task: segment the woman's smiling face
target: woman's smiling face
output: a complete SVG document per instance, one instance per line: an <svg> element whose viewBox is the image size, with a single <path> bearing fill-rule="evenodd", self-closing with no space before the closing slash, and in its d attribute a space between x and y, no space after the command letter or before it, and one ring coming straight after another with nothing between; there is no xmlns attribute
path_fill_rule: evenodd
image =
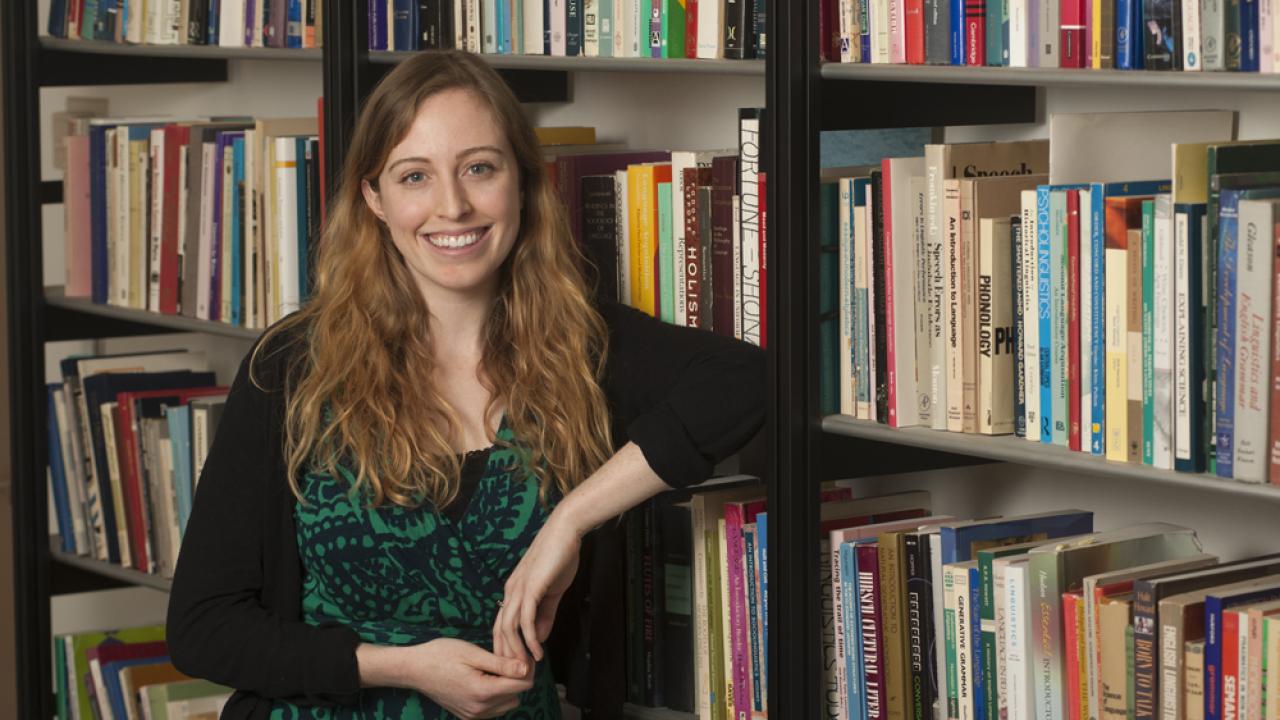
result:
<svg viewBox="0 0 1280 720"><path fill-rule="evenodd" d="M514 244L520 228L521 201L520 172L510 144L487 104L473 90L451 89L434 94L421 103L406 136L394 147L378 177L376 190L366 180L363 190L367 204L388 228L392 239L428 303L451 294L463 297L495 293L498 271Z"/></svg>

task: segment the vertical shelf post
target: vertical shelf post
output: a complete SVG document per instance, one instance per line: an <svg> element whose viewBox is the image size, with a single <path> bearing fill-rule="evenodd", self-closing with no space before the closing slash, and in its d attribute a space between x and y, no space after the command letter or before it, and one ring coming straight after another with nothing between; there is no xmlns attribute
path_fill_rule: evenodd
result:
<svg viewBox="0 0 1280 720"><path fill-rule="evenodd" d="M768 258L770 299L767 304L771 377L775 392L771 422L775 441L775 468L768 480L770 573L768 691L771 706L795 718L819 717L824 706L824 670L820 638L820 595L814 535L818 526L818 487L813 472L818 440L817 329L810 319L818 316L817 245L809 240L815 235L818 159L819 78L817 64L817 2L783 3L771 14L766 76L770 157L767 206L770 210Z"/></svg>
<svg viewBox="0 0 1280 720"><path fill-rule="evenodd" d="M8 358L10 477L12 494L15 613L15 643L19 718L47 718L53 715L48 562L48 525L43 432L45 426L43 335L43 314L31 306L42 301L41 209L40 192L39 96L36 73L37 9L34 2L0 2L0 43L3 47L5 198L5 267Z"/></svg>

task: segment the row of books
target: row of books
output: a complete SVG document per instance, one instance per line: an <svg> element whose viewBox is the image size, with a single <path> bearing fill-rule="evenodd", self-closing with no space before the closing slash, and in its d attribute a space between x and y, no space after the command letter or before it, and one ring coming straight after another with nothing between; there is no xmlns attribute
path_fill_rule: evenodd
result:
<svg viewBox="0 0 1280 720"><path fill-rule="evenodd" d="M1157 152L1139 169L1130 159L1089 179L1089 167L1052 166L1052 140L927 146L924 158L886 158L879 167L838 170L821 194L824 276L824 403L827 410L900 427L916 425L960 432L1015 435L1117 460L1262 483L1280 475L1272 450L1280 439L1272 383L1280 371L1272 362L1276 197L1280 197L1280 140L1232 141L1231 113L1200 113L1202 141L1160 144L1162 113L1140 114ZM1158 175L1178 180L1113 180L1126 169L1141 179ZM1088 123L1111 121L1094 115Z"/></svg>
<svg viewBox="0 0 1280 720"><path fill-rule="evenodd" d="M1263 719L1280 717L1280 675L1271 670L1280 657L1280 554L1226 562L1204 551L1194 529L1158 522L1095 532L1091 511L1069 510L1006 518L963 520L931 511L927 493L903 493L855 501L866 504L893 500L916 513L890 522L829 520L828 501L823 506L824 645L827 665L827 716L840 718L935 717L957 720L1011 718L1070 720L1106 717L1173 720L1234 717Z"/></svg>
<svg viewBox="0 0 1280 720"><path fill-rule="evenodd" d="M172 577L199 475L221 417L228 388L218 385L203 352L177 350L165 352L71 357L60 360L62 382L48 384L48 467L56 529L62 551L166 577Z"/></svg>
<svg viewBox="0 0 1280 720"><path fill-rule="evenodd" d="M178 671L169 660L164 628L159 624L102 632L94 631L59 634L52 637L57 720L191 720L217 717L232 693L231 689L203 680L192 679Z"/></svg>
<svg viewBox="0 0 1280 720"><path fill-rule="evenodd" d="M251 328L262 328L297 308L308 287L309 255L320 220L323 177L317 119L313 118L136 119L82 118L72 122L77 133L66 137L67 167L64 184L66 232L66 295L118 306L214 321Z"/></svg>
<svg viewBox="0 0 1280 720"><path fill-rule="evenodd" d="M373 0L368 5L368 45L371 50L408 51L454 47L487 54L644 58L764 59L767 46L765 0L526 0Z"/></svg>
<svg viewBox="0 0 1280 720"><path fill-rule="evenodd" d="M136 44L171 45L204 45L228 47L316 48L321 46L322 0L51 0L46 31L53 37Z"/></svg>
<svg viewBox="0 0 1280 720"><path fill-rule="evenodd" d="M739 110L738 149L718 151L637 151L560 155L548 163L570 217L571 225L596 269L600 293L670 323L699 327L764 346L766 339L765 313L766 175L761 165L761 109Z"/></svg>
<svg viewBox="0 0 1280 720"><path fill-rule="evenodd" d="M1280 69L1280 27L1273 19L1278 11L1275 0L1229 3L1204 0L933 0L821 0L821 57L829 62L1097 69L1274 72Z"/></svg>

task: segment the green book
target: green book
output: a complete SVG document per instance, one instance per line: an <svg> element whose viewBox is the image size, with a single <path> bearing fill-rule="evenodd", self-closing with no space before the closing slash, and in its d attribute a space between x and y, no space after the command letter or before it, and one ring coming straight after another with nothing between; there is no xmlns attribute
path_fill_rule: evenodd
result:
<svg viewBox="0 0 1280 720"><path fill-rule="evenodd" d="M1155 370L1154 365L1154 233L1155 216L1153 200L1144 200L1142 204L1142 237L1141 260L1142 282L1142 357L1143 421L1142 460L1144 465L1154 465Z"/></svg>
<svg viewBox="0 0 1280 720"><path fill-rule="evenodd" d="M614 17L614 0L596 0L598 48L599 57L613 57L614 31L615 24Z"/></svg>
<svg viewBox="0 0 1280 720"><path fill-rule="evenodd" d="M1069 332L1067 300L1068 286L1068 247L1067 190L1057 189L1050 192L1050 261L1051 373L1051 390L1052 444L1064 446L1069 445L1069 374L1067 370L1068 356L1068 336Z"/></svg>
<svg viewBox="0 0 1280 720"><path fill-rule="evenodd" d="M56 712L59 720L70 720L69 692L66 663L66 650L65 635L56 635L53 640L53 646L55 662L54 669L56 693Z"/></svg>
<svg viewBox="0 0 1280 720"><path fill-rule="evenodd" d="M659 318L664 322L675 323L675 290L673 222L671 182L658 183L658 245L657 272L659 279L659 291L658 304Z"/></svg>
<svg viewBox="0 0 1280 720"><path fill-rule="evenodd" d="M653 0L662 3L661 20L661 57L666 58L684 58L686 50L686 13L685 0Z"/></svg>

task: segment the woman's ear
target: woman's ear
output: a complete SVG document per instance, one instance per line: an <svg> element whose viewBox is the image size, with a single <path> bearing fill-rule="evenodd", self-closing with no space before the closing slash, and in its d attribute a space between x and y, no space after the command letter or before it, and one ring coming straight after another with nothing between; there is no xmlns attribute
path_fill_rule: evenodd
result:
<svg viewBox="0 0 1280 720"><path fill-rule="evenodd" d="M385 224L386 218L382 208L381 198L379 193L367 179L363 179L361 183L362 194L367 205L374 214Z"/></svg>

